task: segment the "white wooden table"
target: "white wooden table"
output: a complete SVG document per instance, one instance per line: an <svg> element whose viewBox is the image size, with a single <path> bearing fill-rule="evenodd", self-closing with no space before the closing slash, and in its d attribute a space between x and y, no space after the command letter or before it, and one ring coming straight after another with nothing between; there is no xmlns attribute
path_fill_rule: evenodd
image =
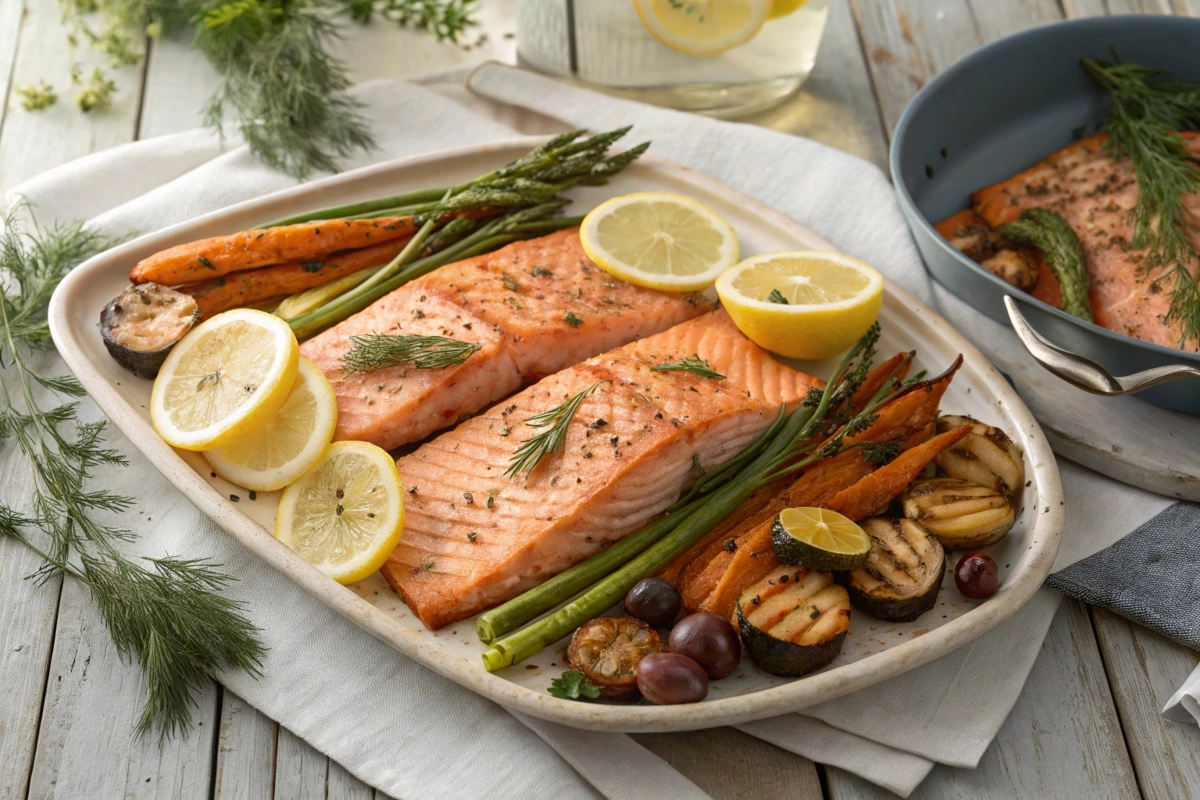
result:
<svg viewBox="0 0 1200 800"><path fill-rule="evenodd" d="M216 684L202 692L190 735L165 742L132 739L130 732L143 695L138 671L117 659L98 614L77 582L55 580L39 588L22 579L38 566L26 550L0 541L0 798L371 798L375 793L338 766ZM916 794L928 798L1200 798L1200 728L1162 721L1157 711L1200 656L1103 610L1068 601L1062 605L1021 699L976 771L937 768ZM1064 18L1111 13L1200 13L1200 0L835 0L816 71L800 94L752 121L825 141L884 167L888 137L905 103L926 80L977 45L1028 26ZM110 111L85 117L74 109L68 96L40 115L23 112L11 88L45 79L65 87L70 66L56 3L49 0L0 0L0 91L8 89L0 116L0 189L79 156L141 138L193 127L215 78L204 60L176 42L152 42L144 65L120 70L121 91ZM889 794L837 769L817 765L727 728L695 733L636 737L717 798L878 798ZM485 57L513 58L512 0L483 0L486 39L467 48L447 46L382 25L354 32L342 49L360 77L396 76ZM391 37L390 56L363 63L355 43L365 37ZM10 457L0 460L0 484L19 487L27 472Z"/></svg>

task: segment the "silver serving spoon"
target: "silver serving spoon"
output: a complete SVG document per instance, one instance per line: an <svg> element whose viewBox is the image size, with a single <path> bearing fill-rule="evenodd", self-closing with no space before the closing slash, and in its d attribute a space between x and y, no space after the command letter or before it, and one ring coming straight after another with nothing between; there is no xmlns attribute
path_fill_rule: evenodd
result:
<svg viewBox="0 0 1200 800"><path fill-rule="evenodd" d="M1123 377L1115 377L1095 361L1063 349L1049 342L1032 328L1020 312L1016 301L1010 296L1005 296L1004 301L1013 329L1033 358L1045 369L1078 388L1098 395L1115 396L1131 394L1159 384L1187 377L1200 378L1200 369L1182 364L1157 367Z"/></svg>

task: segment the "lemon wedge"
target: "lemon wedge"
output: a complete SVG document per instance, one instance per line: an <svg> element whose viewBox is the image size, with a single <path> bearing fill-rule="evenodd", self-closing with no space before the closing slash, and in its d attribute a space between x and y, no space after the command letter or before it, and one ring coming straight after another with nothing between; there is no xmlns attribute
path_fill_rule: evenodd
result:
<svg viewBox="0 0 1200 800"><path fill-rule="evenodd" d="M335 393L322 372L308 359L301 357L296 381L284 404L263 428L226 446L204 452L204 456L215 471L227 480L248 489L259 491L271 491L281 489L299 478L315 464L331 441L337 423L337 406Z"/></svg>
<svg viewBox="0 0 1200 800"><path fill-rule="evenodd" d="M787 357L805 359L819 359L836 355L851 346L868 330L879 314L883 293L883 279L873 268L849 256L831 251L797 251L756 256L742 262L721 275L716 284L716 290L723 306L740 330L753 341L766 349Z"/></svg>
<svg viewBox="0 0 1200 800"><path fill-rule="evenodd" d="M330 445L314 467L285 490L281 497L276 518L275 537L339 583L348 584L361 580L378 570L398 544L403 527L404 507L400 475L392 458L378 446L356 441L342 441Z"/></svg>
<svg viewBox="0 0 1200 800"><path fill-rule="evenodd" d="M814 507L785 508L775 519L771 529L773 546L776 556L781 563L803 566L814 571L836 571L853 569L866 561L872 548L872 542L868 534L852 520L832 510Z"/></svg>
<svg viewBox="0 0 1200 800"><path fill-rule="evenodd" d="M217 315L197 326L175 345L161 367L151 392L150 418L155 431L172 446L188 450L205 450L221 447L264 427L285 402L297 377L299 353L297 340L287 322L265 312L247 309L235 309Z"/></svg>
<svg viewBox="0 0 1200 800"><path fill-rule="evenodd" d="M769 16L770 19L777 19L789 15L797 10L804 5L807 0L773 0Z"/></svg>
<svg viewBox="0 0 1200 800"><path fill-rule="evenodd" d="M668 47L693 56L714 56L747 42L756 35L772 11L772 0L633 0L636 11L644 26L653 37Z"/></svg>
<svg viewBox="0 0 1200 800"><path fill-rule="evenodd" d="M585 217L580 232L582 245L589 258L607 272L630 283L667 291L695 291L707 288L738 259L739 245L733 228L714 212L691 198L667 193L645 192L619 196L600 204Z"/></svg>

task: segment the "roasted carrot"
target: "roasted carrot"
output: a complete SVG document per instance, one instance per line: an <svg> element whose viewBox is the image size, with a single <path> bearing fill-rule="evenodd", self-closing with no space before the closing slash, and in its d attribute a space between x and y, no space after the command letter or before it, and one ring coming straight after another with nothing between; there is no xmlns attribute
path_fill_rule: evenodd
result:
<svg viewBox="0 0 1200 800"><path fill-rule="evenodd" d="M130 273L132 283L154 282L168 286L197 282L238 271L287 262L313 260L334 252L365 247L411 235L416 230L412 217L353 220L331 220L247 231L188 243L164 250L139 262Z"/></svg>
<svg viewBox="0 0 1200 800"><path fill-rule="evenodd" d="M915 351L898 353L871 370L861 385L850 397L848 403L849 414L856 414L862 411L877 393L889 380L894 379L901 381L905 378L911 366Z"/></svg>
<svg viewBox="0 0 1200 800"><path fill-rule="evenodd" d="M304 262L290 262L236 273L197 283L180 286L178 290L196 299L203 319L234 307L249 306L268 298L296 294L370 267L384 265L399 254L410 239L405 237L368 247L343 252Z"/></svg>
<svg viewBox="0 0 1200 800"><path fill-rule="evenodd" d="M858 521L878 513L892 500L904 491L942 451L952 446L970 433L972 426L966 425L947 431L903 452L887 464L875 470L841 491L828 502L827 507L842 514L852 520Z"/></svg>

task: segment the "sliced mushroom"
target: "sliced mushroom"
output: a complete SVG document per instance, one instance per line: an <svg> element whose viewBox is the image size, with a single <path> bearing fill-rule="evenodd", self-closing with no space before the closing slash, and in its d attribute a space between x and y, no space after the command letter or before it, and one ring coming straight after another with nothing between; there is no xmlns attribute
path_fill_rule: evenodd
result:
<svg viewBox="0 0 1200 800"><path fill-rule="evenodd" d="M989 546L1002 538L1015 523L1015 512L1007 498L995 489L952 478L936 477L917 481L905 492L902 502L905 516L919 522L939 539L943 546L950 549L977 549Z"/></svg>
<svg viewBox="0 0 1200 800"><path fill-rule="evenodd" d="M936 430L941 433L963 425L973 425L973 431L955 445L938 455L935 463L947 476L994 489L1010 498L1019 492L1024 482L1024 463L1022 450L1001 429L988 425L968 416L950 415L939 418Z"/></svg>

